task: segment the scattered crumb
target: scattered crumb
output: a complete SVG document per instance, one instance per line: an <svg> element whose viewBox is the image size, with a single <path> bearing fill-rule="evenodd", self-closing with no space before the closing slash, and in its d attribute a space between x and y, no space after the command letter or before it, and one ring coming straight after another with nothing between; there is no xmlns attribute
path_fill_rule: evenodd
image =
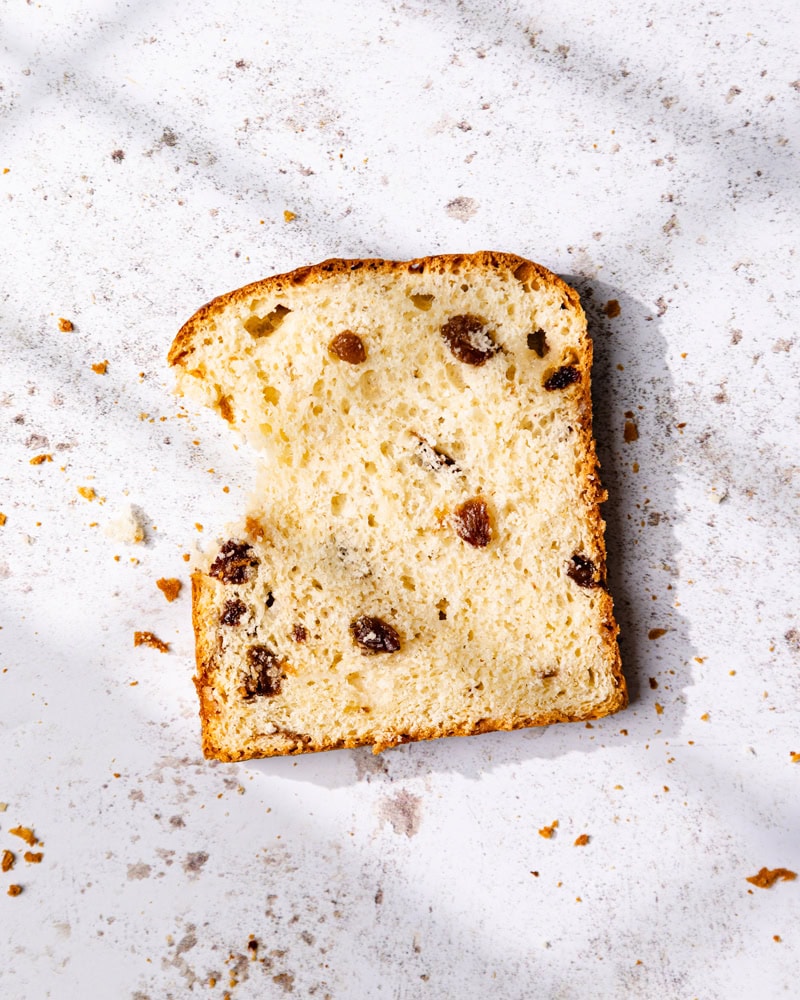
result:
<svg viewBox="0 0 800 1000"><path fill-rule="evenodd" d="M29 863L38 864L43 860L43 852L36 852L26 851L23 856L24 860Z"/></svg>
<svg viewBox="0 0 800 1000"><path fill-rule="evenodd" d="M634 420L630 419L626 419L623 435L625 443L630 443L636 441L639 437L638 427Z"/></svg>
<svg viewBox="0 0 800 1000"><path fill-rule="evenodd" d="M783 868L778 868L771 870L763 866L755 876L747 877L746 881L760 888L770 888L777 880L792 881L797 878L797 874L793 871Z"/></svg>
<svg viewBox="0 0 800 1000"><path fill-rule="evenodd" d="M800 752L795 752L791 751L790 754L791 762L796 763L800 763Z"/></svg>
<svg viewBox="0 0 800 1000"><path fill-rule="evenodd" d="M667 633L667 629L661 628L654 628L649 630L648 635L648 639L653 640L657 639L661 637Z"/></svg>
<svg viewBox="0 0 800 1000"><path fill-rule="evenodd" d="M203 530L203 526L201 523L195 522L195 527L198 532L202 532L204 529Z"/></svg>
<svg viewBox="0 0 800 1000"><path fill-rule="evenodd" d="M30 846L34 846L36 842L34 831L30 828L20 826L18 827L11 828L7 831L12 835L19 837L25 841Z"/></svg>
<svg viewBox="0 0 800 1000"><path fill-rule="evenodd" d="M780 943L782 940L781 936L776 934L777 935L773 935L773 941Z"/></svg>
<svg viewBox="0 0 800 1000"><path fill-rule="evenodd" d="M146 631L136 631L134 634L134 646L137 647L142 645L146 645L156 649L161 653L165 653L169 651L170 646L156 637L152 632Z"/></svg>
<svg viewBox="0 0 800 1000"><path fill-rule="evenodd" d="M553 835L555 830L559 824L560 821L556 820L548 826L545 826L538 831L540 836L546 839L550 839Z"/></svg>
<svg viewBox="0 0 800 1000"><path fill-rule="evenodd" d="M105 534L111 539L129 544L137 544L145 541L145 533L143 524L140 517L131 504L121 508L117 515L106 525Z"/></svg>
<svg viewBox="0 0 800 1000"><path fill-rule="evenodd" d="M658 685L658 680L656 678L650 677L649 680L649 684L650 688L654 690L658 688L659 684Z"/></svg>
<svg viewBox="0 0 800 1000"><path fill-rule="evenodd" d="M657 714L659 715L663 714L664 709L662 705L659 703L655 703L655 709Z"/></svg>
<svg viewBox="0 0 800 1000"><path fill-rule="evenodd" d="M91 365L91 369L97 374L102 375L106 374L108 365L108 361L104 359L104 361Z"/></svg>
<svg viewBox="0 0 800 1000"><path fill-rule="evenodd" d="M34 457L30 459L30 464L37 466L42 464L46 462L52 462L53 460L51 454L41 454Z"/></svg>
<svg viewBox="0 0 800 1000"><path fill-rule="evenodd" d="M700 717L701 721L708 722L710 718L708 713L703 713Z"/></svg>
<svg viewBox="0 0 800 1000"><path fill-rule="evenodd" d="M8 886L7 893L10 896L17 896L21 894L22 890L21 886L17 884L12 884Z"/></svg>
<svg viewBox="0 0 800 1000"><path fill-rule="evenodd" d="M7 803L5 802L0 802L0 813L4 813L7 809Z"/></svg>
<svg viewBox="0 0 800 1000"><path fill-rule="evenodd" d="M12 851L5 849L0 860L0 868L3 873L8 872L13 867L15 860L15 856Z"/></svg>
<svg viewBox="0 0 800 1000"><path fill-rule="evenodd" d="M94 489L90 487L82 486L77 487L77 492L84 498L89 501L93 501L96 497L96 493Z"/></svg>
<svg viewBox="0 0 800 1000"><path fill-rule="evenodd" d="M695 662L701 664L705 662L705 657L694 657Z"/></svg>
<svg viewBox="0 0 800 1000"><path fill-rule="evenodd" d="M182 584L180 580L176 578L161 578L156 581L156 585L170 603L178 597Z"/></svg>
<svg viewBox="0 0 800 1000"><path fill-rule="evenodd" d="M58 319L58 327L61 332L72 332L74 329L74 325L72 321L68 319L62 317Z"/></svg>
<svg viewBox="0 0 800 1000"><path fill-rule="evenodd" d="M189 562L191 557L189 553L184 553L182 557L184 562Z"/></svg>
<svg viewBox="0 0 800 1000"><path fill-rule="evenodd" d="M284 220L287 223L294 221L296 218L296 213L289 210L284 210L283 214Z"/></svg>
<svg viewBox="0 0 800 1000"><path fill-rule="evenodd" d="M5 514L1 512L0 513L0 526L3 526L6 522L7 518Z"/></svg>
<svg viewBox="0 0 800 1000"><path fill-rule="evenodd" d="M537 871L531 871L530 874L538 878L539 876L539 872Z"/></svg>
<svg viewBox="0 0 800 1000"><path fill-rule="evenodd" d="M584 833L579 835L574 842L574 846L585 846L589 843L590 839L588 834Z"/></svg>
<svg viewBox="0 0 800 1000"><path fill-rule="evenodd" d="M621 314L621 308L618 300L610 298L603 309L604 314L609 318L614 318Z"/></svg>

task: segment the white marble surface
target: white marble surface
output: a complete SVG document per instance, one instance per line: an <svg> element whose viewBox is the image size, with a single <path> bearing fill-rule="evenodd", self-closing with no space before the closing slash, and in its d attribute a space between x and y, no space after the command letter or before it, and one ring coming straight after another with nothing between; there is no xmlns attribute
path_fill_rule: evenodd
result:
<svg viewBox="0 0 800 1000"><path fill-rule="evenodd" d="M800 879L762 890L744 881L762 867L800 870L800 784L798 566L798 90L798 5L787 0L675 3L382 2L121 2L117 0L0 0L0 504L0 802L0 845L19 856L0 884L0 995L4 998L261 998L795 998L800 980ZM208 298L264 275L336 255L400 257L484 247L523 253L572 280L584 296L596 341L596 422L606 486L610 571L633 706L603 722L408 746L375 758L361 750L235 766L204 763L199 752L188 594L167 605L154 580L187 574L182 555L214 537L242 508L249 482L247 457L212 414L181 411L164 358L177 327ZM128 502L144 512L147 543L128 547L108 539L103 526ZM10 826L33 826L45 858L27 865ZM168 655L132 646L133 630L150 629L172 645ZM634 413L640 438L624 443L625 410ZM559 819L550 841L537 830Z"/></svg>

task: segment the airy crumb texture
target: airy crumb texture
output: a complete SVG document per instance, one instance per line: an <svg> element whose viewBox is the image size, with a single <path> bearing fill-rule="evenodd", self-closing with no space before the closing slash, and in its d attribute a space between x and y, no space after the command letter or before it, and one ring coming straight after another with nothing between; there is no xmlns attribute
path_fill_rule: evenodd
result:
<svg viewBox="0 0 800 1000"><path fill-rule="evenodd" d="M762 867L756 875L747 877L746 881L760 888L769 889L779 880L788 881L792 881L797 878L797 874L793 871L783 868L769 869Z"/></svg>
<svg viewBox="0 0 800 1000"><path fill-rule="evenodd" d="M174 601L178 596L182 587L181 581L176 578L161 578L156 581L156 585L170 603Z"/></svg>
<svg viewBox="0 0 800 1000"><path fill-rule="evenodd" d="M33 829L26 827L19 826L7 830L10 834L21 838L30 846L34 846L36 843L36 839Z"/></svg>
<svg viewBox="0 0 800 1000"><path fill-rule="evenodd" d="M161 640L153 633L149 631L136 631L134 634L134 647L145 645L157 649L159 652L164 653L168 652L170 648L169 644Z"/></svg>
<svg viewBox="0 0 800 1000"><path fill-rule="evenodd" d="M611 598L606 588L601 489L591 428L591 343L577 293L541 266L508 254L478 253L399 262L334 260L249 285L205 305L180 331L169 353L180 391L210 406L258 450L261 479L249 515L208 553L193 576L193 605L204 752L223 761L371 744L377 750L413 740L597 718L626 705Z"/></svg>
<svg viewBox="0 0 800 1000"><path fill-rule="evenodd" d="M145 530L140 516L132 505L127 505L118 511L117 515L106 525L105 534L111 539L127 544L137 544L145 541Z"/></svg>

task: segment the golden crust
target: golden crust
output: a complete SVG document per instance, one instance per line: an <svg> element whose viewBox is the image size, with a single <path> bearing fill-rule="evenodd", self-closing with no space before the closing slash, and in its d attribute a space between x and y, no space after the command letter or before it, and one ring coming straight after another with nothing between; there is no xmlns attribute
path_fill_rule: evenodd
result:
<svg viewBox="0 0 800 1000"><path fill-rule="evenodd" d="M391 274L403 269L415 273L456 273L465 262L474 268L508 269L522 283L539 282L556 288L563 296L562 308L574 310L582 323L582 354L577 364L581 377L575 389L581 393L579 430L585 458L580 470L582 494L586 501L592 541L588 555L596 565L604 582L606 577L605 525L598 506L607 496L600 483L592 423L591 379L592 347L578 293L556 275L540 265L513 254L483 250L476 253L433 256L404 261L373 259L357 260L334 258L281 275L268 277L215 298L201 308L181 327L167 355L170 365L185 367L209 319L228 307L254 297L264 297L295 286L319 282L365 269L377 273ZM628 706L628 697L617 640L619 629L614 617L612 599L604 585L597 595L600 603L602 627L607 634L604 646L607 667L614 689L606 700L585 713L570 715L555 711L539 715L484 719L459 726L421 726L404 733L375 733L367 736L315 743L308 735L289 732L260 735L252 746L232 748L226 745L221 729L221 711L215 690L216 652L208 637L206 608L212 608L215 583L200 571L192 575L192 610L196 644L197 671L194 681L199 698L204 756L229 763L252 758L371 746L376 753L402 743L453 736L462 736L602 718Z"/></svg>

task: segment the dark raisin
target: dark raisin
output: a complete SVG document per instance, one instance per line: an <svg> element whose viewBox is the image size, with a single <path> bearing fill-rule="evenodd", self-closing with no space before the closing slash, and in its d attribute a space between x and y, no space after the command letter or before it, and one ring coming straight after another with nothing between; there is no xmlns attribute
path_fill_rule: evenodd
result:
<svg viewBox="0 0 800 1000"><path fill-rule="evenodd" d="M266 599L266 606L268 609L272 607L275 602L275 599L272 592L268 592Z"/></svg>
<svg viewBox="0 0 800 1000"><path fill-rule="evenodd" d="M558 390L566 388L580 380L580 372L575 366L562 366L555 371L544 383L545 390Z"/></svg>
<svg viewBox="0 0 800 1000"><path fill-rule="evenodd" d="M304 643L308 637L308 630L301 624L295 624L292 629L291 638L298 643Z"/></svg>
<svg viewBox="0 0 800 1000"><path fill-rule="evenodd" d="M229 626L235 626L239 624L241 617L245 614L248 609L246 604L238 598L235 598L226 602L220 618L220 623Z"/></svg>
<svg viewBox="0 0 800 1000"><path fill-rule="evenodd" d="M328 346L329 352L338 359L354 365L364 362L367 356L363 342L358 335L347 330L336 335L330 342Z"/></svg>
<svg viewBox="0 0 800 1000"><path fill-rule="evenodd" d="M535 352L539 358L543 358L550 348L546 339L545 331L541 329L537 329L536 331L527 335L527 347Z"/></svg>
<svg viewBox="0 0 800 1000"><path fill-rule="evenodd" d="M259 943L256 939L252 939L248 941L247 948L252 951L257 951L259 947Z"/></svg>
<svg viewBox="0 0 800 1000"><path fill-rule="evenodd" d="M398 651L401 645L399 635L393 627L381 619L376 617L363 615L351 622L350 629L356 643L361 647L363 652L368 654L383 653L392 653Z"/></svg>
<svg viewBox="0 0 800 1000"><path fill-rule="evenodd" d="M474 366L481 366L500 349L493 339L492 334L488 329L486 321L480 317L470 314L452 316L441 328L441 335L453 355L461 362Z"/></svg>
<svg viewBox="0 0 800 1000"><path fill-rule="evenodd" d="M492 528L487 503L481 498L471 498L457 507L453 516L454 527L460 538L474 547L486 547L490 542L492 535Z"/></svg>
<svg viewBox="0 0 800 1000"><path fill-rule="evenodd" d="M227 584L241 584L247 581L250 568L258 565L259 561L253 554L252 547L246 543L229 540L223 544L217 557L209 569L209 575Z"/></svg>
<svg viewBox="0 0 800 1000"><path fill-rule="evenodd" d="M572 558L571 563L567 570L567 576L583 588L595 588L604 586L604 582L596 566L591 560L584 556L576 553Z"/></svg>
<svg viewBox="0 0 800 1000"><path fill-rule="evenodd" d="M243 684L244 698L249 699L259 696L274 696L280 693L282 677L280 661L276 654L265 645L253 645L248 648L246 656L248 671L244 678Z"/></svg>

